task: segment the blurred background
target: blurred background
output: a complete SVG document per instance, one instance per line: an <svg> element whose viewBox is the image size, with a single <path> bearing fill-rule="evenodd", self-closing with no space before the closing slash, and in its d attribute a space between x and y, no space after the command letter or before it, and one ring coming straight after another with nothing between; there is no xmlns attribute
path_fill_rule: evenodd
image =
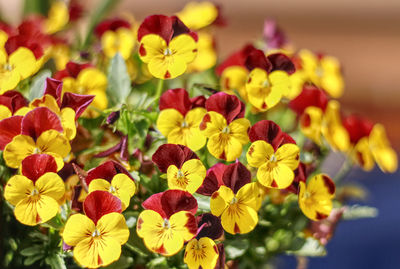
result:
<svg viewBox="0 0 400 269"><path fill-rule="evenodd" d="M398 153L400 149L400 126L399 122L400 106L400 0L327 0L323 1L315 0L268 0L227 0L225 1L213 1L222 6L222 12L228 23L226 27L217 29L217 46L222 59L245 44L261 37L264 19L274 18L297 48L306 48L335 56L342 62L346 84L345 94L340 100L345 111L358 113L385 125L390 141ZM329 257L312 259L309 268L376 268L395 269L400 268L400 259L397 252L400 246L400 215L398 211L400 192L400 173L389 175L384 174L376 169L371 174L355 169L346 180L356 181L366 186L370 193L370 199L364 203L376 207L381 211L378 218L341 223L335 236L328 246ZM126 12L132 13L138 21L151 14L164 14L171 15L181 9L188 1L178 0L139 0L124 0L119 4L113 14L117 15ZM16 24L20 21L21 0L0 0L0 10L7 20ZM285 258L280 267L285 268L295 268L295 259ZM83 2L89 12L99 0L87 0Z"/></svg>

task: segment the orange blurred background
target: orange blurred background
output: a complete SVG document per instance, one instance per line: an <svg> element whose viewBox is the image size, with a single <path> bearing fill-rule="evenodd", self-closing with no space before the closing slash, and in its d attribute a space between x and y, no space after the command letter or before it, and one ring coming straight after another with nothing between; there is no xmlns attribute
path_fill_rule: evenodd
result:
<svg viewBox="0 0 400 269"><path fill-rule="evenodd" d="M262 35L264 18L274 18L297 48L308 48L312 50L326 53L338 57L343 64L346 83L346 91L341 100L345 111L356 112L386 126L389 138L396 149L400 151L400 126L399 122L400 108L400 69L398 65L400 61L400 1L396 0L352 0L327 0L323 1L315 0L271 0L267 1L259 0L227 0L214 2L221 5L224 16L228 21L228 25L217 30L217 44L221 59L248 42L254 41ZM151 14L164 14L171 15L181 9L189 1L177 0L159 1L151 0L144 1L126 0L119 4L113 14L117 15L126 12L132 13L138 21ZM21 0L0 0L0 8L3 14L11 14L6 19L18 24L21 7ZM90 13L90 7L97 4L100 0L88 0L82 2Z"/></svg>

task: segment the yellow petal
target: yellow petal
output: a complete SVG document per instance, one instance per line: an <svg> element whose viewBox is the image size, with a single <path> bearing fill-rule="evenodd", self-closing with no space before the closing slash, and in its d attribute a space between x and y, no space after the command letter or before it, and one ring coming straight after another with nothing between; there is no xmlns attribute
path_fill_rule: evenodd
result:
<svg viewBox="0 0 400 269"><path fill-rule="evenodd" d="M354 148L351 152L352 159L365 170L368 171L372 170L374 166L374 158L369 145L367 137L362 137L357 143L354 147Z"/></svg>
<svg viewBox="0 0 400 269"><path fill-rule="evenodd" d="M247 132L250 127L250 121L245 118L240 118L233 121L229 124L230 134L231 135L239 141L243 145L248 143L249 141L248 133Z"/></svg>
<svg viewBox="0 0 400 269"><path fill-rule="evenodd" d="M136 186L133 180L126 175L122 173L116 174L113 178L111 182L112 186L118 190L122 190L126 191L129 195L131 197L135 194L136 188Z"/></svg>
<svg viewBox="0 0 400 269"><path fill-rule="evenodd" d="M107 78L104 73L97 69L93 67L89 67L91 68L86 68L82 70L79 74L77 78L77 82L78 82L80 86L88 92L91 90L96 90L100 91L105 92L107 85Z"/></svg>
<svg viewBox="0 0 400 269"><path fill-rule="evenodd" d="M298 167L299 163L299 157L300 151L299 147L295 144L287 143L278 148L275 154L278 162L280 164L288 166L291 170L295 170Z"/></svg>
<svg viewBox="0 0 400 269"><path fill-rule="evenodd" d="M97 190L105 191L109 191L111 185L107 180L101 179L93 179L90 183L88 187L88 189L89 193L90 193Z"/></svg>
<svg viewBox="0 0 400 269"><path fill-rule="evenodd" d="M33 53L28 49L24 47L20 47L10 55L9 59L9 63L16 68L14 70L20 74L22 79L24 79L30 76L35 72L36 66L36 59Z"/></svg>
<svg viewBox="0 0 400 269"><path fill-rule="evenodd" d="M258 168L257 174L257 178L259 183L266 187L271 188L283 189L288 187L293 181L294 177L294 173L292 169L285 165L277 163L269 162Z"/></svg>
<svg viewBox="0 0 400 269"><path fill-rule="evenodd" d="M396 172L398 164L397 155L395 151L390 147L384 147L382 148L378 148L373 150L372 152L375 160L377 164L383 172L393 173Z"/></svg>
<svg viewBox="0 0 400 269"><path fill-rule="evenodd" d="M319 145L323 144L322 143L321 138L321 132L323 117L323 112L320 108L312 106L305 108L303 115L301 116L300 123L300 128L302 132L305 136L309 138Z"/></svg>
<svg viewBox="0 0 400 269"><path fill-rule="evenodd" d="M16 219L22 223L26 225L34 226L40 223L44 223L54 217L57 213L59 209L59 205L58 205L57 201L50 197L45 195L41 195L37 200L37 197L31 198L33 197L27 197L20 201L16 206L14 212Z"/></svg>
<svg viewBox="0 0 400 269"><path fill-rule="evenodd" d="M190 2L185 5L184 9L176 14L182 21L185 25L191 29L197 30L201 28L205 27L209 25L217 18L218 14L218 9L213 3L205 1L206 2ZM207 268L212 268L210 267L204 267Z"/></svg>
<svg viewBox="0 0 400 269"><path fill-rule="evenodd" d="M36 144L39 149L44 153L53 153L57 154L63 158L67 156L70 152L71 151L71 147L68 140L65 136L65 135L55 130L48 130L44 132L38 137Z"/></svg>
<svg viewBox="0 0 400 269"><path fill-rule="evenodd" d="M3 105L0 105L0 120L7 118L12 116L12 114L10 110L8 109L9 108Z"/></svg>
<svg viewBox="0 0 400 269"><path fill-rule="evenodd" d="M144 36L141 40L141 44L139 50L139 56L142 61L146 63L148 63L153 59L156 57L160 57L163 56L163 53L167 47L166 41L159 36L154 34L149 34Z"/></svg>
<svg viewBox="0 0 400 269"><path fill-rule="evenodd" d="M228 206L226 210L222 213L221 218L221 223L225 231L232 234L238 234L236 233L244 234L249 232L254 229L258 222L258 217L257 213L254 209L239 202L237 202Z"/></svg>
<svg viewBox="0 0 400 269"><path fill-rule="evenodd" d="M61 1L57 1L52 4L48 14L48 17L46 21L45 19L45 29L46 33L51 34L52 34L61 30L68 23L69 17L69 11L67 6L65 2Z"/></svg>
<svg viewBox="0 0 400 269"><path fill-rule="evenodd" d="M185 162L180 170L174 165L170 165L167 171L168 185L170 189L179 189L188 191L189 193L193 193L201 186L206 175L206 169L200 160L196 159L192 159Z"/></svg>
<svg viewBox="0 0 400 269"><path fill-rule="evenodd" d="M38 190L40 194L41 195L45 195L57 200L64 196L65 190L65 186L63 181L58 174L52 172L48 172L43 175L35 182L35 186Z"/></svg>
<svg viewBox="0 0 400 269"><path fill-rule="evenodd" d="M61 121L64 131L65 136L70 140L74 139L76 135L75 111L71 108L67 107L61 110L61 116L60 114Z"/></svg>
<svg viewBox="0 0 400 269"><path fill-rule="evenodd" d="M101 235L102 239L109 238L117 241L121 245L126 243L129 237L129 230L126 224L125 217L121 214L116 212L112 212L101 217L98 222L96 226Z"/></svg>
<svg viewBox="0 0 400 269"><path fill-rule="evenodd" d="M197 54L197 44L196 42L190 35L186 34L182 34L177 36L172 39L169 45L169 47L172 52L174 59L180 58L181 61L186 64L191 62L196 58Z"/></svg>
<svg viewBox="0 0 400 269"><path fill-rule="evenodd" d="M180 112L174 109L165 109L160 112L160 113L156 123L157 127L164 136L167 137L171 131L177 128L181 128L181 126L184 120L184 118ZM172 143L174 142L170 142L168 143Z"/></svg>
<svg viewBox="0 0 400 269"><path fill-rule="evenodd" d="M221 134L216 134L210 137L207 146L208 152L216 158L223 159L227 161L233 161L240 157L242 150L243 146L241 142L233 136L228 134L220 133Z"/></svg>
<svg viewBox="0 0 400 269"><path fill-rule="evenodd" d="M198 240L193 238L187 245L185 251L184 258L184 262L188 265L189 269L208 268L214 268L218 260L219 255L217 246L213 240L207 237L203 237Z"/></svg>
<svg viewBox="0 0 400 269"><path fill-rule="evenodd" d="M249 165L253 167L259 167L267 162L274 153L274 150L272 146L268 143L262 140L258 140L254 142L253 142L250 147L246 155L247 159Z"/></svg>
<svg viewBox="0 0 400 269"><path fill-rule="evenodd" d="M253 182L247 184L240 188L236 195L236 197L239 203L250 207L254 209L254 210L258 210L259 200L261 197L259 188L257 182Z"/></svg>
<svg viewBox="0 0 400 269"><path fill-rule="evenodd" d="M221 133L224 128L227 127L227 122L225 118L220 114L216 112L212 111L210 111L205 114L202 121L200 125L200 129L206 137L210 138L213 135Z"/></svg>
<svg viewBox="0 0 400 269"><path fill-rule="evenodd" d="M222 214L229 205L229 204L232 200L234 198L234 194L232 190L226 186L222 185L218 190L212 194L210 202L210 209L212 214L218 217Z"/></svg>
<svg viewBox="0 0 400 269"><path fill-rule="evenodd" d="M199 33L198 34L198 43L197 41L198 52L197 56L194 61L189 64L188 69L190 71L195 71L200 72L208 69L212 67L216 64L217 60L217 54L215 49L213 36L210 34L205 32L201 32Z"/></svg>
<svg viewBox="0 0 400 269"><path fill-rule="evenodd" d="M18 168L24 158L32 154L35 150L36 146L35 147L35 142L33 140L30 136L22 135L16 135L9 144L7 144L4 150L3 155L4 160L5 158L6 165L12 168Z"/></svg>
<svg viewBox="0 0 400 269"><path fill-rule="evenodd" d="M188 223L192 225L196 223L193 214L187 211L179 211L171 216L169 220L171 227L171 228L174 232L174 235L181 236L185 242L190 240L196 235L197 231L197 224L193 227L188 225ZM183 248L183 244L182 244L179 249ZM166 243L166 249L168 249L168 245ZM169 242L172 244L175 242Z"/></svg>
<svg viewBox="0 0 400 269"><path fill-rule="evenodd" d="M16 205L30 194L34 188L33 182L29 179L24 176L20 175L15 175L9 179L5 187L4 194L5 199L11 204L15 206Z"/></svg>
<svg viewBox="0 0 400 269"><path fill-rule="evenodd" d="M65 243L71 246L75 246L81 241L87 238L90 238L92 234L95 229L95 225L91 219L86 216L82 214L75 214L71 216L67 220L62 236Z"/></svg>

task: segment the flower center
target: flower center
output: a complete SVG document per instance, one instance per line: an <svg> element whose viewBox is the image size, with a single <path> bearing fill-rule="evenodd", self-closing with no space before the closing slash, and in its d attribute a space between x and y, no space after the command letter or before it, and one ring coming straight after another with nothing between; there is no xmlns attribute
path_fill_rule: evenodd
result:
<svg viewBox="0 0 400 269"><path fill-rule="evenodd" d="M222 131L222 133L227 134L231 133L230 132L230 130L229 126L225 126Z"/></svg>
<svg viewBox="0 0 400 269"><path fill-rule="evenodd" d="M165 55L163 56L168 56L172 55L172 51L168 48L166 48L163 53Z"/></svg>
<svg viewBox="0 0 400 269"><path fill-rule="evenodd" d="M170 229L171 228L170 223L168 219L164 219L163 228L166 229Z"/></svg>
<svg viewBox="0 0 400 269"><path fill-rule="evenodd" d="M263 83L263 88L269 88L271 85L268 79L266 79Z"/></svg>
<svg viewBox="0 0 400 269"><path fill-rule="evenodd" d="M303 197L303 199L307 199L311 197L311 193L307 191L305 191Z"/></svg>
<svg viewBox="0 0 400 269"><path fill-rule="evenodd" d="M178 180L184 178L184 173L179 169L176 176Z"/></svg>
<svg viewBox="0 0 400 269"><path fill-rule="evenodd" d="M324 71L322 67L318 66L315 71L315 73L319 78L323 77L324 73Z"/></svg>
<svg viewBox="0 0 400 269"><path fill-rule="evenodd" d="M269 160L271 162L276 163L277 162L277 158L276 157L274 153L273 156L272 154Z"/></svg>
<svg viewBox="0 0 400 269"><path fill-rule="evenodd" d="M11 71L13 70L13 66L7 63L6 63L2 65L1 66L1 71L8 72L6 71Z"/></svg>
<svg viewBox="0 0 400 269"><path fill-rule="evenodd" d="M95 230L92 234L92 237L97 238L95 237L100 237L101 235L101 234L96 228Z"/></svg>
<svg viewBox="0 0 400 269"><path fill-rule="evenodd" d="M110 194L111 193L113 193L117 192L117 189L113 186L111 185L109 189Z"/></svg>
<svg viewBox="0 0 400 269"><path fill-rule="evenodd" d="M39 148L35 147L32 154L37 154L41 153L41 150Z"/></svg>
<svg viewBox="0 0 400 269"><path fill-rule="evenodd" d="M35 188L31 191L30 195L32 196L36 196L39 195L39 191Z"/></svg>
<svg viewBox="0 0 400 269"><path fill-rule="evenodd" d="M185 121L184 120L181 124L181 128L187 128L188 127L188 123Z"/></svg>
<svg viewBox="0 0 400 269"><path fill-rule="evenodd" d="M236 197L233 197L231 201L230 200L230 205L236 204L238 201Z"/></svg>

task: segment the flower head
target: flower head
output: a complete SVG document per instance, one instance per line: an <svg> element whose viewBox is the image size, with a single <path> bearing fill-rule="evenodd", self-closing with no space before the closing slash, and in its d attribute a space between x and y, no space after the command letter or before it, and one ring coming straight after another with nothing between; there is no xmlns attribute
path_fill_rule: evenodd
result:
<svg viewBox="0 0 400 269"><path fill-rule="evenodd" d="M121 213L121 203L119 199L106 191L94 191L85 198L84 205L84 209L85 215L81 214L74 214L68 219L64 229L63 236L64 242L69 245L74 247L73 252L75 260L84 267L95 268L102 266L106 266L119 259L121 252L121 245L125 244L129 237L129 230L126 224L124 217Z"/></svg>
<svg viewBox="0 0 400 269"><path fill-rule="evenodd" d="M190 99L186 90L181 88L177 89L171 89L162 94L160 101L160 113L156 123L157 127L164 136L167 137L168 143L181 144L187 146L194 151L198 150L204 146L206 142L206 137L199 131L199 126L206 111L203 107L199 106L194 102L198 99Z"/></svg>
<svg viewBox="0 0 400 269"><path fill-rule="evenodd" d="M154 77L162 79L172 79L186 72L187 64L193 61L197 54L197 34L189 30L179 18L175 16L169 17L161 15L154 15L146 18L140 26L138 30L138 40L140 43L139 52L139 56L143 62L147 63L149 71Z"/></svg>
<svg viewBox="0 0 400 269"><path fill-rule="evenodd" d="M16 175L10 178L7 183L5 188L4 195L6 200L15 207L14 213L17 220L26 225L35 225L46 222L52 218L58 213L59 207L57 201L64 196L65 189L64 182L57 174L57 165L55 160L52 156L45 154L35 154L25 158L22 162L22 175Z"/></svg>
<svg viewBox="0 0 400 269"><path fill-rule="evenodd" d="M179 190L169 190L162 193L155 194L148 198L142 205L146 209L140 213L137 223L137 232L139 237L143 238L144 243L149 250L166 256L170 256L175 254L181 250L184 244L195 236L197 232L197 223L194 215L197 210L197 201L192 195L187 192Z"/></svg>
<svg viewBox="0 0 400 269"><path fill-rule="evenodd" d="M199 128L208 139L207 147L209 151L214 157L228 161L233 161L241 155L243 146L248 142L248 138L247 131L250 126L250 122L244 118L244 104L235 96L221 92L210 96L206 102L206 108L208 112L204 116Z"/></svg>
<svg viewBox="0 0 400 269"><path fill-rule="evenodd" d="M328 217L332 209L332 200L335 194L335 184L327 175L323 174L318 174L310 179L308 183L302 182L299 183L299 194L298 198L300 207L303 213L309 218L313 220L320 220Z"/></svg>

